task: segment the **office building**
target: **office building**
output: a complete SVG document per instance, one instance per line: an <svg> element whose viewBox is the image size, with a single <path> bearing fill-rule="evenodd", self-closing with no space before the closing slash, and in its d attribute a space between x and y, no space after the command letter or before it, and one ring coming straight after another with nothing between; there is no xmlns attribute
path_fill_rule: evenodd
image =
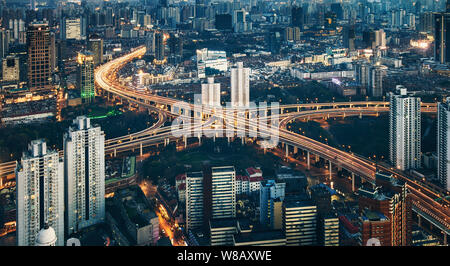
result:
<svg viewBox="0 0 450 266"><path fill-rule="evenodd" d="M282 213L282 203L284 199L285 195L285 191L286 183L277 182L272 179L264 181L261 181L260 190L260 223L263 225L269 225L270 228L275 229L282 229L282 219L281 221Z"/></svg>
<svg viewBox="0 0 450 266"><path fill-rule="evenodd" d="M317 208L312 201L308 200L285 198L283 205L283 212L282 216L283 220L283 231L286 236L287 246L309 246L317 244Z"/></svg>
<svg viewBox="0 0 450 266"><path fill-rule="evenodd" d="M105 137L104 133L99 126L92 125L90 119L84 116L78 116L73 122L63 137L65 164L65 207L66 215L65 220L67 236L84 228L104 221L105 217L105 155L104 148Z"/></svg>
<svg viewBox="0 0 450 266"><path fill-rule="evenodd" d="M249 105L250 87L249 83L250 68L243 68L243 62L237 62L236 66L231 68L231 106L234 108L248 107Z"/></svg>
<svg viewBox="0 0 450 266"><path fill-rule="evenodd" d="M39 231L47 225L53 228L58 239L55 245L62 246L64 242L64 172L63 163L60 159L57 151L49 150L44 140L33 140L28 147L28 151L24 153L16 169L16 177L17 199L16 203L17 241L18 246L33 246L38 244L37 239Z"/></svg>
<svg viewBox="0 0 450 266"><path fill-rule="evenodd" d="M447 97L445 102L441 103L438 103L438 113L437 146L438 162L437 173L438 179L442 186L444 188L448 191L450 191L450 97Z"/></svg>
<svg viewBox="0 0 450 266"><path fill-rule="evenodd" d="M233 166L226 166L222 167L211 167L212 176L211 188L212 204L211 219L232 218L236 217L236 198L235 181L236 175L235 170Z"/></svg>
<svg viewBox="0 0 450 266"><path fill-rule="evenodd" d="M186 197L185 195L186 203L186 230L202 229L203 225L204 196L203 173L201 172L188 172L186 175L186 191L185 189Z"/></svg>
<svg viewBox="0 0 450 266"><path fill-rule="evenodd" d="M203 83L201 86L202 90L202 104L207 106L216 107L220 106L221 105L220 98L220 83L214 83L214 78L210 76L207 80L207 83Z"/></svg>
<svg viewBox="0 0 450 266"><path fill-rule="evenodd" d="M91 37L88 41L87 49L93 54L94 64L96 66L103 63L103 39L97 37L91 36Z"/></svg>
<svg viewBox="0 0 450 266"><path fill-rule="evenodd" d="M210 246L231 246L234 244L233 240L233 236L238 233L238 226L236 218L220 218L218 219L214 219L210 220L209 226L210 240Z"/></svg>
<svg viewBox="0 0 450 266"><path fill-rule="evenodd" d="M420 156L421 148L421 103L420 98L411 96L407 94L407 89L401 85L397 85L395 94L392 91L389 95L390 99L389 126L389 151L391 164L396 168L400 170L413 169L420 168L421 162Z"/></svg>
<svg viewBox="0 0 450 266"><path fill-rule="evenodd" d="M321 214L318 218L317 230L318 234L318 244L321 246L339 246L339 218L334 214L330 212L326 214ZM318 206L318 211L320 210Z"/></svg>
<svg viewBox="0 0 450 266"><path fill-rule="evenodd" d="M94 56L92 52L87 51L83 51L78 53L77 62L78 66L77 77L77 86L80 91L81 98L83 103L91 103L95 100L94 71Z"/></svg>
<svg viewBox="0 0 450 266"><path fill-rule="evenodd" d="M52 45L49 27L47 22L37 22L35 21L30 24L28 28L27 35L28 63L28 85L30 90L34 90L47 89L51 88L52 82L53 63L52 62Z"/></svg>

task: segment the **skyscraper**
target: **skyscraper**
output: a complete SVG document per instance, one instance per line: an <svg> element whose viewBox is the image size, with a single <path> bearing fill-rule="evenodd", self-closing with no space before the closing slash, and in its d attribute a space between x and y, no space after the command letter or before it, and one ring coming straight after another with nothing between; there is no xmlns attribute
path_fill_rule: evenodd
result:
<svg viewBox="0 0 450 266"><path fill-rule="evenodd" d="M438 103L438 117L437 142L438 164L437 173L439 181L444 188L450 191L450 97L446 97L446 102Z"/></svg>
<svg viewBox="0 0 450 266"><path fill-rule="evenodd" d="M84 228L98 223L104 221L105 215L105 169L104 146L105 135L100 127L91 125L90 119L84 116L79 116L74 120L72 125L64 135L65 179L65 215L66 233L69 235Z"/></svg>
<svg viewBox="0 0 450 266"><path fill-rule="evenodd" d="M29 144L27 152L23 154L22 158L16 169L17 186L17 200L16 204L17 220L17 244L20 246L32 246L36 244L36 238L40 230L46 224L54 228L58 239L56 245L62 246L64 242L64 188L63 163L60 159L57 151L48 150L44 140L34 140Z"/></svg>
<svg viewBox="0 0 450 266"><path fill-rule="evenodd" d="M188 172L186 175L186 222L186 230L198 229L203 227L204 193L203 176L203 172Z"/></svg>
<svg viewBox="0 0 450 266"><path fill-rule="evenodd" d="M383 96L383 78L385 74L386 68L385 66L377 65L373 66L371 66L369 70L369 95L373 97L379 97Z"/></svg>
<svg viewBox="0 0 450 266"><path fill-rule="evenodd" d="M159 32L155 34L155 59L159 61L163 61L165 58L165 47L164 34L161 32Z"/></svg>
<svg viewBox="0 0 450 266"><path fill-rule="evenodd" d="M236 66L231 68L231 107L249 107L249 80L250 68L243 68L243 62L237 62Z"/></svg>
<svg viewBox="0 0 450 266"><path fill-rule="evenodd" d="M83 51L78 54L77 61L78 66L77 77L77 86L81 93L81 98L84 103L91 103L95 98L94 74L94 56L92 52L87 51Z"/></svg>
<svg viewBox="0 0 450 266"><path fill-rule="evenodd" d="M434 22L435 26L434 37L435 41L434 52L435 61L439 61L442 65L450 62L450 44L449 46L450 38L450 9L447 9L446 12L438 13L434 13ZM447 5L449 5L450 1L447 1Z"/></svg>
<svg viewBox="0 0 450 266"><path fill-rule="evenodd" d="M92 37L92 35L90 39L89 39L87 47L89 51L93 53L94 65L96 66L102 63L103 63L103 39L102 39L98 37Z"/></svg>
<svg viewBox="0 0 450 266"><path fill-rule="evenodd" d="M389 145L390 160L393 166L400 170L412 169L419 168L421 163L420 157L421 145L421 103L420 98L407 95L407 89L401 85L397 85L396 92L394 93L390 92L390 102Z"/></svg>
<svg viewBox="0 0 450 266"><path fill-rule="evenodd" d="M202 89L202 103L203 105L212 106L219 106L221 105L220 98L220 83L214 83L214 78L210 76L207 80L207 83L204 83L201 85Z"/></svg>
<svg viewBox="0 0 450 266"><path fill-rule="evenodd" d="M304 15L303 8L301 7L297 7L293 6L291 12L291 22L292 26L298 27L301 29L303 29L304 21Z"/></svg>
<svg viewBox="0 0 450 266"><path fill-rule="evenodd" d="M35 21L29 25L27 33L28 62L28 85L30 90L48 89L52 84L52 66L53 66L51 58L52 54L51 47L52 49L49 27L47 22L37 22Z"/></svg>
<svg viewBox="0 0 450 266"><path fill-rule="evenodd" d="M356 47L355 46L355 40L356 36L355 33L355 29L353 25L349 26L344 27L343 32L343 43L344 47L349 49L349 51L354 51Z"/></svg>
<svg viewBox="0 0 450 266"><path fill-rule="evenodd" d="M235 179L236 175L235 170L233 166L225 166L221 167L212 167L211 170L212 170L211 195L212 204L211 217L212 219L229 218L234 218L236 215L236 202Z"/></svg>

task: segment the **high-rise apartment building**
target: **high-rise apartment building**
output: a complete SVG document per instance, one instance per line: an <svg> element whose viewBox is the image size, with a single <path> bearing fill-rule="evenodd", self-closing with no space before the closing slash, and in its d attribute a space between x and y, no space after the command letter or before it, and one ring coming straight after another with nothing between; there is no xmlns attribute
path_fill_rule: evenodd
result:
<svg viewBox="0 0 450 266"><path fill-rule="evenodd" d="M437 140L437 144L438 164L437 173L438 179L442 186L450 192L450 97L446 97L446 102L438 103L438 119Z"/></svg>
<svg viewBox="0 0 450 266"><path fill-rule="evenodd" d="M77 77L77 86L80 91L81 98L84 103L90 103L94 101L95 97L94 74L94 54L88 51L83 51L78 54L77 61L78 66Z"/></svg>
<svg viewBox="0 0 450 266"><path fill-rule="evenodd" d="M65 215L66 233L69 235L84 228L104 221L105 217L105 167L104 146L105 136L100 127L92 125L90 119L84 116L79 116L74 120L72 125L64 135L65 187Z"/></svg>
<svg viewBox="0 0 450 266"><path fill-rule="evenodd" d="M407 90L403 85L398 85L395 93L389 93L390 100L389 127L389 148L390 160L393 166L400 170L412 169L419 168L421 164L421 159L420 155L421 149L421 103L420 98L407 95Z"/></svg>
<svg viewBox="0 0 450 266"><path fill-rule="evenodd" d="M228 218L232 218L236 217L236 196L235 181L236 175L235 170L233 166L224 166L222 167L212 167L211 170L212 174L211 185L211 199L212 203L211 216L212 219Z"/></svg>
<svg viewBox="0 0 450 266"><path fill-rule="evenodd" d="M36 245L36 238L40 230L46 225L51 226L55 231L58 239L56 245L62 246L64 242L64 184L63 163L60 159L57 151L48 150L45 140L33 140L28 147L28 151L24 153L21 160L18 164L16 171L17 204L16 208L17 234L17 244L20 246L31 246Z"/></svg>
<svg viewBox="0 0 450 266"><path fill-rule="evenodd" d="M243 68L243 62L237 62L236 66L231 68L231 106L235 108L244 107L249 107L249 99L250 89L249 82L250 68Z"/></svg>
<svg viewBox="0 0 450 266"><path fill-rule="evenodd" d="M207 80L207 83L203 83L201 86L202 90L202 104L204 105L213 107L214 106L216 107L221 105L220 98L220 83L214 83L214 78L210 76Z"/></svg>
<svg viewBox="0 0 450 266"><path fill-rule="evenodd" d="M190 230L202 228L204 224L203 214L204 206L204 197L203 172L187 172L186 175L186 188L185 192L186 194L185 200L186 198L186 230Z"/></svg>
<svg viewBox="0 0 450 266"><path fill-rule="evenodd" d="M28 28L27 35L28 63L28 85L30 90L37 90L50 88L52 84L52 74L53 70L52 55L52 45L49 27L47 22L37 22L35 21L30 24Z"/></svg>

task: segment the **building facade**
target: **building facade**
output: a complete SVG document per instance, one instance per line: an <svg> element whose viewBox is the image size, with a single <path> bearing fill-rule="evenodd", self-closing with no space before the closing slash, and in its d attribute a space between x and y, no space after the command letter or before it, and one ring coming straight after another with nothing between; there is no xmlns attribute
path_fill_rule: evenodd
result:
<svg viewBox="0 0 450 266"><path fill-rule="evenodd" d="M36 238L39 232L46 224L54 229L58 239L55 245L62 246L64 242L64 188L63 163L60 159L57 151L48 150L44 140L34 140L29 145L28 152L24 153L21 160L16 169L17 186L17 205L16 209L17 215L17 242L18 246L32 246L36 245Z"/></svg>
<svg viewBox="0 0 450 266"><path fill-rule="evenodd" d="M420 155L421 149L421 103L420 98L409 96L405 87L398 85L395 93L390 92L389 135L389 146L390 160L393 166L400 170L412 169L419 168L421 164L421 159Z"/></svg>
<svg viewBox="0 0 450 266"><path fill-rule="evenodd" d="M447 97L446 102L442 103L438 103L438 115L437 144L438 164L437 171L438 179L442 186L444 188L450 191L450 119L450 97Z"/></svg>
<svg viewBox="0 0 450 266"><path fill-rule="evenodd" d="M100 127L92 125L89 118L83 116L79 116L74 120L72 125L64 135L64 155L65 159L64 174L65 178L66 232L69 235L89 226L105 221L105 163L104 146L105 136Z"/></svg>
<svg viewBox="0 0 450 266"><path fill-rule="evenodd" d="M212 200L212 204L211 219L232 218L236 217L236 196L235 181L236 175L235 170L233 166L226 166L222 167L212 167L212 183L211 181L212 186L211 190Z"/></svg>

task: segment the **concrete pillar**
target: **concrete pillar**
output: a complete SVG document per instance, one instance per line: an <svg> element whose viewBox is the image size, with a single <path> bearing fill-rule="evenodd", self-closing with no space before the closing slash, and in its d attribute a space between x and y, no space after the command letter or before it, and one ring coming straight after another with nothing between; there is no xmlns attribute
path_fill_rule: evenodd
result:
<svg viewBox="0 0 450 266"><path fill-rule="evenodd" d="M422 225L422 218L418 213L418 226L421 227Z"/></svg>
<svg viewBox="0 0 450 266"><path fill-rule="evenodd" d="M443 232L444 236L444 238L443 236L444 240L443 245L446 246L447 246L447 236L446 232Z"/></svg>
<svg viewBox="0 0 450 266"><path fill-rule="evenodd" d="M241 144L244 145L245 143L245 137L241 137Z"/></svg>
<svg viewBox="0 0 450 266"><path fill-rule="evenodd" d="M289 147L287 143L285 149L286 153L285 151L285 156L288 157L289 153L289 148L288 150Z"/></svg>
<svg viewBox="0 0 450 266"><path fill-rule="evenodd" d="M140 146L140 156L144 155L143 154L143 146L141 141Z"/></svg>
<svg viewBox="0 0 450 266"><path fill-rule="evenodd" d="M187 138L188 137L184 136L184 147L187 148Z"/></svg>
<svg viewBox="0 0 450 266"><path fill-rule="evenodd" d="M330 160L329 161L329 177L331 181L332 175L332 164Z"/></svg>
<svg viewBox="0 0 450 266"><path fill-rule="evenodd" d="M300 107L298 105L297 110L297 112L300 112Z"/></svg>
<svg viewBox="0 0 450 266"><path fill-rule="evenodd" d="M116 149L114 149L114 156L115 158L117 154L116 153Z"/></svg>
<svg viewBox="0 0 450 266"><path fill-rule="evenodd" d="M294 146L294 154L297 154L298 152L298 147L296 146Z"/></svg>
<svg viewBox="0 0 450 266"><path fill-rule="evenodd" d="M228 142L228 146L230 146L231 138L232 137L227 137Z"/></svg>
<svg viewBox="0 0 450 266"><path fill-rule="evenodd" d="M307 169L310 170L310 153L311 152L307 151Z"/></svg>
<svg viewBox="0 0 450 266"><path fill-rule="evenodd" d="M320 159L321 158L317 155L315 155L315 162L318 162Z"/></svg>
<svg viewBox="0 0 450 266"><path fill-rule="evenodd" d="M201 145L201 137L199 133L198 137L199 145Z"/></svg>
<svg viewBox="0 0 450 266"><path fill-rule="evenodd" d="M355 189L355 175L352 171L351 176L352 174L352 190L354 193Z"/></svg>

